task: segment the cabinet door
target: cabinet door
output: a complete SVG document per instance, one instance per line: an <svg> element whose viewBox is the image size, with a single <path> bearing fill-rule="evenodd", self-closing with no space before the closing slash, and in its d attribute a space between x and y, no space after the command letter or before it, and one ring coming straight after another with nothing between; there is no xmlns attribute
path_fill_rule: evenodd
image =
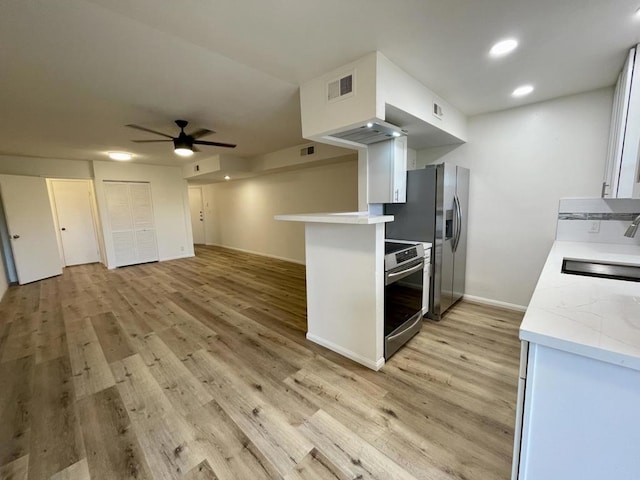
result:
<svg viewBox="0 0 640 480"><path fill-rule="evenodd" d="M640 197L640 183L638 182L640 145L640 55L637 55L637 47L630 50L627 60L617 82L614 96L609 143L602 193L603 198L623 198Z"/></svg>
<svg viewBox="0 0 640 480"><path fill-rule="evenodd" d="M626 123L626 115L623 115L627 108L628 104L628 88L630 85L630 72L626 71L629 64L628 59L625 67L618 77L613 102L610 132L608 149L605 170L605 175L602 190L602 198L609 198L616 197L618 184L623 137L622 132Z"/></svg>
<svg viewBox="0 0 640 480"><path fill-rule="evenodd" d="M620 166L620 172L617 198L628 198L637 196L640 192L638 192L638 158L640 142L640 57L637 46L633 51L634 57L628 59L632 64L632 73L631 73L626 120Z"/></svg>
<svg viewBox="0 0 640 480"><path fill-rule="evenodd" d="M405 203L406 201L407 164L407 137L399 137L393 142L394 146L393 167L393 183L392 187L393 199L393 203Z"/></svg>
<svg viewBox="0 0 640 480"><path fill-rule="evenodd" d="M407 137L399 137L374 144L368 145L368 203L376 204L385 203L406 203Z"/></svg>

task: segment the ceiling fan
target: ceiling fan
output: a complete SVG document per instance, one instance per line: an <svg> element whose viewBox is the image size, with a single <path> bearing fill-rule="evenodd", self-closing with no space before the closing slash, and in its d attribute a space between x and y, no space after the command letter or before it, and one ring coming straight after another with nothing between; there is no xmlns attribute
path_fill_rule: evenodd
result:
<svg viewBox="0 0 640 480"><path fill-rule="evenodd" d="M168 142L172 141L174 144L174 151L177 155L187 157L193 155L194 152L201 151L193 145L206 145L223 147L228 148L236 148L235 144L198 140L202 137L216 132L204 128L197 130L190 134L186 134L184 129L189 123L184 120L175 120L175 122L181 130L177 137L173 137L164 133L155 131L147 128L132 124L125 125L128 127L158 135L168 138L170 140L132 140L133 142L138 143Z"/></svg>

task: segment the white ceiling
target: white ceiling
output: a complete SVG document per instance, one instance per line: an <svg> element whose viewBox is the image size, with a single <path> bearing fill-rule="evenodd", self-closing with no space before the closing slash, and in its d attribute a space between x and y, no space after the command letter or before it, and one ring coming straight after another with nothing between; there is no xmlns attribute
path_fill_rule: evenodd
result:
<svg viewBox="0 0 640 480"><path fill-rule="evenodd" d="M71 0L9 0L0 2L0 154L95 160L103 160L107 150L127 150L136 153L136 161L174 165L186 162L175 156L168 144L133 144L129 140L156 138L124 127L130 122L172 134L177 132L173 119L189 119L193 128L206 127L219 132L203 139L239 144L234 151L203 146L199 158L225 152L249 157L302 143L299 114L298 84L377 49L469 116L614 84L628 48L640 41L640 18L633 17L640 0L314 0ZM518 38L521 46L513 55L496 61L486 55L493 42L509 35ZM521 83L532 83L537 89L527 99L514 100L509 93Z"/></svg>

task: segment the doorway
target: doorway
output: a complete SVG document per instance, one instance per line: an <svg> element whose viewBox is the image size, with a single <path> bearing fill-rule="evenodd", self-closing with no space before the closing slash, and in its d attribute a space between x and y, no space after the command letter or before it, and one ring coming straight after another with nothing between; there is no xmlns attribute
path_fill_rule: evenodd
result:
<svg viewBox="0 0 640 480"><path fill-rule="evenodd" d="M194 244L206 244L205 235L204 208L202 187L189 187L188 190L191 222L193 235L193 240Z"/></svg>
<svg viewBox="0 0 640 480"><path fill-rule="evenodd" d="M53 179L49 181L52 204L63 265L68 266L101 262L95 211L93 203L93 192L91 180L67 180Z"/></svg>

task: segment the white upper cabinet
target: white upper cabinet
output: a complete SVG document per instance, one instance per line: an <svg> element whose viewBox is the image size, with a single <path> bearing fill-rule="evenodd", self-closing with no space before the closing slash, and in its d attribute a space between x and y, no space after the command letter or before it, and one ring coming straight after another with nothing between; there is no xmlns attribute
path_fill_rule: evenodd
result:
<svg viewBox="0 0 640 480"><path fill-rule="evenodd" d="M602 192L603 198L640 198L639 168L640 138L640 55L638 55L638 48L634 47L630 51L623 69L618 78L614 99L608 153Z"/></svg>
<svg viewBox="0 0 640 480"><path fill-rule="evenodd" d="M407 159L407 137L399 137L368 145L367 157L368 167L368 203L372 204L389 203L406 203Z"/></svg>

